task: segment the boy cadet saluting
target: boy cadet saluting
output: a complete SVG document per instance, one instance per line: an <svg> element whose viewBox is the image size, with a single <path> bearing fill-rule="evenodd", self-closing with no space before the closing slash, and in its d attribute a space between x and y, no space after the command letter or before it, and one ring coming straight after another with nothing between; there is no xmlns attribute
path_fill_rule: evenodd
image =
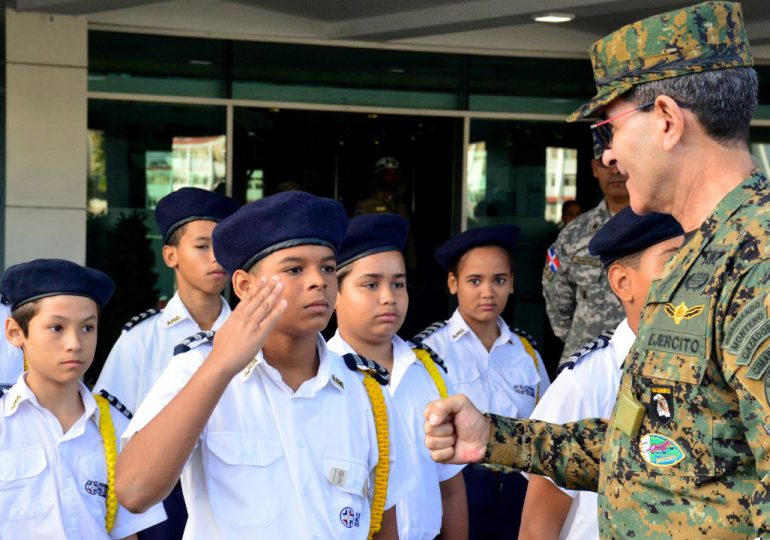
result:
<svg viewBox="0 0 770 540"><path fill-rule="evenodd" d="M117 503L114 490L114 475L118 436L127 426L128 420L101 396L92 396L80 379L91 363L95 352L99 312L114 291L114 284L104 273L63 260L40 259L10 267L3 277L2 289L9 301L12 311L4 326L9 343L23 350L28 369L0 399L0 538L92 540L134 537L134 533L166 519L162 507L156 506L141 515L132 514Z"/></svg>
<svg viewBox="0 0 770 540"><path fill-rule="evenodd" d="M166 496L181 475L189 515L185 539L240 539L364 538L382 528L377 538L397 538L394 504L412 487L408 472L393 466L399 437L388 424L384 371L372 363L341 358L328 350L318 332L329 323L337 291L335 254L345 233L347 218L340 203L296 191L281 193L244 206L217 226L213 235L215 255L232 276L233 291L242 300L212 341L211 332L185 341L136 414L124 436L127 443L118 463L116 482L118 496L129 508L142 509Z"/></svg>
<svg viewBox="0 0 770 540"><path fill-rule="evenodd" d="M511 330L500 316L514 290L513 257L520 231L515 225L495 225L472 229L447 240L436 250L435 257L448 273L447 280L450 293L457 296L458 308L449 320L434 324L414 338L416 342L433 350L446 362L449 379L456 392L466 395L474 404L486 410L514 417L528 418L540 397L550 385L545 367L530 338L518 330ZM527 482L518 474L504 474L480 465L472 465L463 470L468 498L470 533L471 539L515 537L518 531Z"/></svg>
<svg viewBox="0 0 770 540"><path fill-rule="evenodd" d="M150 309L135 317L127 324L107 359L94 389L116 397L133 413L137 409L173 356L173 348L187 337L201 331L219 329L230 314L230 307L221 295L227 281L227 273L216 261L212 246L212 232L217 223L237 210L240 205L230 198L220 194L197 188L182 188L162 198L156 206L155 215L164 243L162 254L165 264L174 270L178 290L163 310ZM144 540L172 540L182 538L187 515L181 490L178 484L164 503L168 520L139 535Z"/></svg>
<svg viewBox="0 0 770 540"><path fill-rule="evenodd" d="M442 539L467 539L468 533L466 494L460 467L441 465L433 462L425 448L422 413L428 402L451 393L443 376L443 362L424 349L412 349L409 344L396 335L406 316L409 301L406 283L406 270L402 253L408 237L408 222L398 214L363 214L351 220L338 257L337 273L339 288L336 304L338 331L329 342L329 349L341 355L348 353L359 354L376 362L390 372L389 389L397 422L401 424L407 436L407 447L412 461L402 460L397 467L410 467L409 474L413 474L418 484L396 506L400 540L433 540L440 532Z"/></svg>
<svg viewBox="0 0 770 540"><path fill-rule="evenodd" d="M616 400L624 361L636 337L642 310L652 282L661 276L666 263L682 244L684 231L671 215L652 213L640 217L627 207L614 216L594 235L588 245L589 253L599 258L607 274L610 287L623 305L626 317L616 328L600 335L569 357L564 369L549 388L533 412L530 418L557 423L573 422L585 418L610 418ZM535 540L580 540L599 537L597 495L588 491L561 490L546 478L530 474L519 537Z"/></svg>

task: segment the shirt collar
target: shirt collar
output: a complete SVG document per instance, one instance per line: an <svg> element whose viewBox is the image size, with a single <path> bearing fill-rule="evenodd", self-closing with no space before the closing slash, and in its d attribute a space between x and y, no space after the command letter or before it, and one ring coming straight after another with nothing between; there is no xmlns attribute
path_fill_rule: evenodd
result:
<svg viewBox="0 0 770 540"><path fill-rule="evenodd" d="M464 336L469 335L473 335L473 331L461 315L458 308L448 321L447 326L449 330L449 335L452 342L456 342ZM495 341L493 348L498 345L509 342L513 342L513 334L507 324L499 316L496 321L500 332L500 336Z"/></svg>
<svg viewBox="0 0 770 540"><path fill-rule="evenodd" d="M178 292L178 290L167 304L162 313L163 317L162 321L164 328L170 328L185 320L189 320L195 324L196 323L181 299ZM222 326L232 311L224 297L220 296L221 304L221 310L217 318L212 327L212 330L216 331Z"/></svg>
<svg viewBox="0 0 770 540"><path fill-rule="evenodd" d="M38 401L36 396L28 386L25 379L26 374L21 374L15 385L10 388L4 397L4 407L2 412L5 417L9 417L19 410L22 403L27 401L35 407L42 408ZM98 424L98 409L94 397L82 381L78 381L78 388L85 410L85 414L92 417Z"/></svg>
<svg viewBox="0 0 770 540"><path fill-rule="evenodd" d="M629 325L626 317L616 328L610 341L610 345L612 346L615 353L615 360L617 364L617 369L621 368L636 338L636 336Z"/></svg>

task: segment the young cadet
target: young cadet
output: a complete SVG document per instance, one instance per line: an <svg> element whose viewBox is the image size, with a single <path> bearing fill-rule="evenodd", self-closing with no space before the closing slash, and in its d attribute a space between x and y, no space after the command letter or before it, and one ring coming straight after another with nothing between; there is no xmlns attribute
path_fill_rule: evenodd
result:
<svg viewBox="0 0 770 540"><path fill-rule="evenodd" d="M338 256L337 275L339 286L336 304L338 331L328 344L329 349L341 355L349 353L360 354L390 371L389 389L396 419L403 427L408 439L406 444L411 460L410 473L416 478L416 486L396 506L400 540L433 540L441 533L441 539L468 539L467 505L464 482L459 467L435 464L425 449L422 413L428 403L452 391L442 375L440 359L432 359L427 350L413 350L409 344L396 335L406 316L409 300L406 285L406 269L402 253L408 238L408 221L398 214L365 214L351 219ZM403 467L410 461L402 460L396 466Z"/></svg>
<svg viewBox="0 0 770 540"><path fill-rule="evenodd" d="M515 417L528 418L540 397L548 389L549 381L545 367L530 338L516 330L512 331L500 316L514 290L513 256L520 230L515 225L496 225L471 229L445 242L436 251L436 259L448 273L447 281L450 293L457 296L458 308L449 320L434 324L414 338L416 342L426 345L444 359L448 370L448 377L456 392L464 394L480 408ZM471 538L516 538L527 481L518 474L504 474L479 465L472 465L463 471L468 497Z"/></svg>
<svg viewBox="0 0 770 540"><path fill-rule="evenodd" d="M212 246L212 232L217 223L237 210L240 205L230 198L220 194L197 188L182 188L162 198L155 208L155 218L162 234L164 244L162 254L165 264L175 272L177 291L163 310L149 309L127 323L107 359L94 389L116 397L132 412L136 410L173 356L174 347L187 337L201 331L218 330L230 314L230 307L221 294L227 282L227 273L216 261ZM166 540L181 539L187 517L181 490L178 485L164 503L168 520L139 535L144 540Z"/></svg>
<svg viewBox="0 0 770 540"><path fill-rule="evenodd" d="M397 538L395 505L413 485L408 471L394 467L399 441L386 409L390 400L381 368L350 356L344 359L329 351L319 333L329 322L337 293L335 256L348 224L344 209L338 202L295 191L277 194L244 206L217 226L213 235L216 258L232 277L233 292L242 300L218 332L200 334L186 340L138 410L123 438L127 443L117 466L116 487L121 502L138 511L163 498L181 476L189 517L185 534L186 540L241 539L367 538L370 528L377 538Z"/></svg>
<svg viewBox="0 0 770 540"><path fill-rule="evenodd" d="M556 423L566 423L588 418L610 418L617 396L623 363L636 337L642 310L652 282L661 276L666 263L683 243L683 229L670 215L653 213L638 217L628 206L611 218L593 237L588 247L592 256L598 256L607 273L610 286L623 305L626 317L614 331L605 332L573 354L532 413L531 418ZM599 537L597 496L595 492L562 490L545 477L530 475L519 537L534 540L580 540Z"/></svg>
<svg viewBox="0 0 770 540"><path fill-rule="evenodd" d="M5 324L5 333L9 342L23 351L28 369L0 400L0 538L92 540L136 537L135 533L166 518L161 506L156 506L139 515L130 513L117 503L114 490L114 476L118 434L126 428L128 420L102 396L92 396L80 379L91 363L95 352L99 312L112 294L115 287L112 280L101 272L64 260L42 259L9 267L3 278L3 288L13 312Z"/></svg>

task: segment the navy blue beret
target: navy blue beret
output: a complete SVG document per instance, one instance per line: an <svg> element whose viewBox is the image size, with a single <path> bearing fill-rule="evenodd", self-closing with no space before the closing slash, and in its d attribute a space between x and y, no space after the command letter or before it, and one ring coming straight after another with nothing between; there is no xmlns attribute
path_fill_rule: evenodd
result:
<svg viewBox="0 0 770 540"><path fill-rule="evenodd" d="M243 206L236 212L219 223L213 231L213 246L216 259L231 275L238 269L248 270L257 262L275 251L299 245L320 245L327 246L338 252L348 224L347 216L342 205L335 200L318 197L302 191L290 191L276 194Z"/></svg>
<svg viewBox="0 0 770 540"><path fill-rule="evenodd" d="M350 220L345 237L337 256L337 270L361 258L377 253L388 251L403 251L407 240L409 225L407 220L400 215L389 213L381 213L377 214L362 214Z"/></svg>
<svg viewBox="0 0 770 540"><path fill-rule="evenodd" d="M111 278L101 271L79 265L73 262L59 259L37 259L32 261L11 266L5 271L0 288L8 300L13 310L26 303L45 297L63 295L85 296L95 301L100 308L104 306L114 292L115 285Z"/></svg>
<svg viewBox="0 0 770 540"><path fill-rule="evenodd" d="M218 222L235 212L241 206L231 198L221 194L199 188L185 187L168 194L158 202L155 211L155 218L160 230L165 244L178 228L192 221L203 220Z"/></svg>
<svg viewBox="0 0 770 540"><path fill-rule="evenodd" d="M521 230L516 225L491 225L468 230L448 240L439 246L435 253L435 258L442 267L447 271L454 266L465 253L471 249L483 246L497 246L506 250L513 256Z"/></svg>
<svg viewBox="0 0 770 540"><path fill-rule="evenodd" d="M682 227L672 216L653 212L642 216L635 214L630 207L626 207L610 219L598 230L589 243L588 249L591 254L599 257L602 264L605 268L614 261L622 257L635 253L660 242L684 234Z"/></svg>

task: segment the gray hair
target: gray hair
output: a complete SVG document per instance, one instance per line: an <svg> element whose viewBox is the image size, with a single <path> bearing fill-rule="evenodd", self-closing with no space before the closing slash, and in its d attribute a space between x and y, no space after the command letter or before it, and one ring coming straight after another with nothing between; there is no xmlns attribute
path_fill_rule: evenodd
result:
<svg viewBox="0 0 770 540"><path fill-rule="evenodd" d="M749 139L749 124L757 108L758 96L758 78L755 70L751 66L699 72L677 77L648 82L635 87L622 97L638 105L653 102L658 95L666 95L691 110L710 137L726 147L747 146Z"/></svg>

